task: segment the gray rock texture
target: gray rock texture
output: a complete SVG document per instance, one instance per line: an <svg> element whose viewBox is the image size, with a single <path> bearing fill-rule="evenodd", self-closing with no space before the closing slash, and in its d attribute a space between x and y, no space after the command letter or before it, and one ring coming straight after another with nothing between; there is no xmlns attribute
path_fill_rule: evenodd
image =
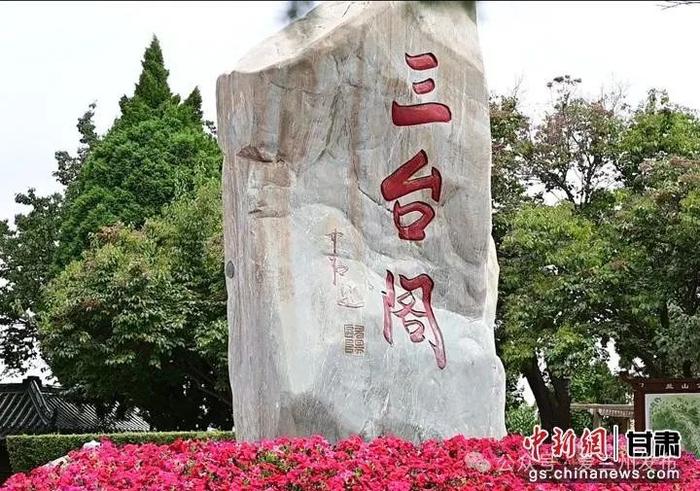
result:
<svg viewBox="0 0 700 491"><path fill-rule="evenodd" d="M241 60L232 74L219 77L217 89L219 138L225 157L223 177L229 325L229 361L236 432L244 440L290 435L322 434L332 441L356 433L368 438L387 433L415 440L456 435L504 436L504 371L493 346L498 270L491 233L490 188L490 138L488 100L474 16L457 2L328 2L266 41Z"/></svg>

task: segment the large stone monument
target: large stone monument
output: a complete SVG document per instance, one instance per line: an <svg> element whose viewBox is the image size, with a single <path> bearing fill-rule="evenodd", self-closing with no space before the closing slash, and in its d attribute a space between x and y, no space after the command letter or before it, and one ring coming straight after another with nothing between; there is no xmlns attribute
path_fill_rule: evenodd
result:
<svg viewBox="0 0 700 491"><path fill-rule="evenodd" d="M460 2L328 2L266 41L239 62L234 72L217 80L219 141L225 154L224 185L226 268L230 333L229 358L236 432L243 440L320 433L333 440L355 433L368 437L388 433L416 440L460 434L498 437L504 434L504 372L493 343L498 270L491 234L490 189L490 138L488 100L474 14Z"/></svg>

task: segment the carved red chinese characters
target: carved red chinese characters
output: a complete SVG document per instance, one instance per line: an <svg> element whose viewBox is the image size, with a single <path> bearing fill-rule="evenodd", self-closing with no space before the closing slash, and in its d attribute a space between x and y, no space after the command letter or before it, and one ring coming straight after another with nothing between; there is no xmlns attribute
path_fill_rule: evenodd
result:
<svg viewBox="0 0 700 491"><path fill-rule="evenodd" d="M406 64L410 67L415 70L425 70L438 67L438 61L436 57L431 53L426 53L413 56L405 53Z"/></svg>
<svg viewBox="0 0 700 491"><path fill-rule="evenodd" d="M432 168L430 176L410 179L414 174L428 163L427 155L424 150L420 150L415 156L405 163L384 180L381 185L381 191L384 198L388 201L400 198L412 192L422 189L431 189L431 198L437 202L440 198L442 185L442 178L438 169ZM425 229L436 215L433 209L428 203L420 201L413 202L403 206L396 200L393 210L394 223L401 239L417 241L425 239ZM401 224L401 217L412 212L417 212L422 216L406 226Z"/></svg>
<svg viewBox="0 0 700 491"><path fill-rule="evenodd" d="M430 176L410 179L415 173L425 166L428 162L427 154L424 150L420 150L416 155L406 162L383 181L381 185L381 191L384 198L389 201L400 198L412 192L422 189L430 189L432 200L439 201L441 192L442 178L440 172L436 169L432 167Z"/></svg>
<svg viewBox="0 0 700 491"><path fill-rule="evenodd" d="M393 273L387 270L386 281L386 292L384 292L384 326L383 333L386 340L389 344L393 344L393 316L398 317L412 342L419 343L426 339L426 327L422 319L427 319L430 337L428 341L434 352L437 364L440 369L446 367L446 358L443 337L433 312L431 300L434 284L432 279L427 274L422 274L410 279L400 274L399 279L400 286L407 292L397 298L396 293ZM420 289L423 308L416 308L417 300L412 293Z"/></svg>
<svg viewBox="0 0 700 491"><path fill-rule="evenodd" d="M451 112L448 106L440 103L428 103L409 105L402 105L392 102L392 122L397 126L408 126L439 122L449 122L451 119ZM419 85L419 90L424 90L425 87Z"/></svg>
<svg viewBox="0 0 700 491"><path fill-rule="evenodd" d="M414 92L420 95L425 94L430 92L435 89L435 84L432 78L429 78L423 81L415 82L412 84Z"/></svg>
<svg viewBox="0 0 700 491"><path fill-rule="evenodd" d="M439 202L441 192L442 180L441 173L433 167L429 176L410 179L414 174L428 164L428 155L422 148L416 155L406 162L383 181L381 185L382 196L388 201L396 200L412 192L427 188L431 189L431 197L435 202ZM432 205L418 200L403 206L398 200L393 207L394 222L401 239L416 241L425 239L425 230L436 215ZM393 124L397 126L408 126L451 121L451 111L447 105L436 102L402 105L393 100L391 114ZM405 54L406 63L414 70L425 70L438 67L438 60L432 52L416 55ZM412 84L414 92L420 96L433 91L436 85L432 77ZM402 226L401 217L413 212L418 212L421 216L409 224Z"/></svg>
<svg viewBox="0 0 700 491"><path fill-rule="evenodd" d="M442 176L438 169L432 167L428 176L414 177L418 172L429 164L428 154L422 149L383 180L381 184L381 193L385 200L390 201L396 200L393 206L393 220L400 239L414 241L424 240L426 236L426 229L436 215L435 211L429 203L417 200L404 205L398 201L411 193L422 190L430 190L430 198L439 204L442 188ZM410 279L400 274L400 285L407 292L396 298L393 273L387 270L386 287L384 294L384 336L388 343L393 345L393 316L399 317L412 342L419 343L426 338L426 325L423 321L427 320L430 336L429 343L434 352L438 368L443 369L446 365L446 357L443 336L433 312L431 300L434 283L431 277L426 274L422 274ZM449 106L435 102L402 105L393 100L391 111L392 123L399 127L451 121L452 116ZM405 54L406 64L414 70L426 70L438 67L438 60L432 52L416 55ZM435 81L431 78L412 83L413 91L419 95L427 94L435 90ZM423 309L416 308L416 299L412 292L420 289ZM406 224L401 221L408 214L416 214L419 216Z"/></svg>
<svg viewBox="0 0 700 491"><path fill-rule="evenodd" d="M392 122L397 126L408 126L439 122L447 122L451 121L451 111L447 105L433 102L409 105L400 105L395 100L392 104ZM413 70L425 70L438 67L438 63L437 58L431 53L426 53L413 56L408 54L405 55L406 62ZM412 84L414 92L419 95L426 94L434 90L435 84L432 78L421 81Z"/></svg>

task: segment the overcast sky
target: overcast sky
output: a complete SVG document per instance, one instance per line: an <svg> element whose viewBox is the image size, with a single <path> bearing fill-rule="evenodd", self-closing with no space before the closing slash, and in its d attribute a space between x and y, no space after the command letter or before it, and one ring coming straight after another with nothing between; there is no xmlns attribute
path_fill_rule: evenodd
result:
<svg viewBox="0 0 700 491"><path fill-rule="evenodd" d="M34 186L43 194L60 189L51 175L55 168L54 151L65 149L74 152L79 139L74 123L92 101L97 101L97 130L104 132L118 114L118 99L124 94L131 94L139 73L141 56L153 33L159 37L170 74L170 85L175 92L187 95L196 84L201 88L206 118L215 120L215 84L217 75L231 70L238 59L250 48L283 26L286 2L216 2L4 3L0 3L0 219L11 218L22 209L14 203L14 195ZM596 3L482 2L479 7L479 26L489 88L495 93L509 93L517 84L530 112L540 112L550 97L544 84L555 76L567 73L583 79L583 90L594 95L604 86L625 85L631 102L638 102L650 87L667 88L675 102L700 109L700 92L698 84L697 49L700 44L700 6L685 6L662 10L660 3L614 2Z"/></svg>

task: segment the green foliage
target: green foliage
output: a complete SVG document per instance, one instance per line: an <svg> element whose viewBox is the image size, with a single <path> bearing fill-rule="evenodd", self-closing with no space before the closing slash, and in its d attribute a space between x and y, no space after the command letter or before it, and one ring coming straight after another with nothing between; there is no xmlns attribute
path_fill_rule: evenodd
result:
<svg viewBox="0 0 700 491"><path fill-rule="evenodd" d="M30 212L16 216L14 227L10 226L7 220L0 222L0 357L9 370L21 372L26 367L26 362L36 356L36 346L37 328L35 315L40 303L40 290L51 275L51 268L55 253L62 199L58 194L45 197L38 197L34 190L30 189L27 194L16 195L16 202L31 207Z"/></svg>
<svg viewBox="0 0 700 491"><path fill-rule="evenodd" d="M592 429L593 427L593 418L591 414L587 411L572 411L572 427L577 435L581 434L585 428Z"/></svg>
<svg viewBox="0 0 700 491"><path fill-rule="evenodd" d="M6 223L0 228L0 254L5 282L0 299L0 315L4 323L2 353L12 368L21 367L35 347L38 321L43 353L52 370L76 401L93 403L100 411L126 411L137 406L156 429L231 428L230 392L226 367L225 287L224 283L221 204L219 184L221 156L209 123L202 121L201 94L196 87L183 103L168 89L166 69L158 42L155 38L144 54L143 69L132 97L123 97L120 103L122 114L105 136L98 137L93 121L94 103L78 122L82 142L76 156L58 151L56 178L66 186L65 197L38 198L32 193L20 198L35 209L17 219L15 231Z"/></svg>
<svg viewBox="0 0 700 491"><path fill-rule="evenodd" d="M36 435L16 435L7 437L7 445L12 473L27 472L34 468L45 464L66 455L71 451L81 448L83 444L93 440L100 441L107 439L118 445L147 443L162 444L168 444L178 440L227 440L235 438L234 432L210 431L208 432L154 432L99 434L58 434Z"/></svg>
<svg viewBox="0 0 700 491"><path fill-rule="evenodd" d="M587 364L582 364L572 376L570 389L571 391L572 400L578 403L619 404L624 404L628 402L629 387L612 373L605 362L594 359Z"/></svg>
<svg viewBox="0 0 700 491"><path fill-rule="evenodd" d="M145 52L142 64L142 71L135 89L133 98L128 102L132 103L137 102L143 103L152 108L157 108L164 104L171 102L173 96L168 85L167 79L169 74L168 70L165 68L163 56L158 40L154 37L149 47Z"/></svg>
<svg viewBox="0 0 700 491"><path fill-rule="evenodd" d="M157 429L203 429L212 424L222 428L232 427L230 390L227 382L226 359L225 287L223 268L222 210L218 179L202 185L194 197L186 196L166 207L162 217L150 220L140 229L119 224L101 229L93 238L91 247L84 252L81 260L70 263L47 288L45 309L40 322L44 354L53 372L79 402L90 402L103 410L139 408L145 418Z"/></svg>
<svg viewBox="0 0 700 491"><path fill-rule="evenodd" d="M554 90L555 99L552 109L547 113L543 122L536 128L533 138L533 146L529 163L530 181L543 186L545 191L553 193L583 209L595 200L597 196L611 184L617 168L618 154L617 143L624 124L620 114L622 108L618 97L608 94L592 101L576 96L576 88L580 81L567 75L555 79L547 85Z"/></svg>
<svg viewBox="0 0 700 491"><path fill-rule="evenodd" d="M491 190L492 198L493 220L493 234L497 247L507 232L511 218L511 214L525 203L533 200L526 194L527 188L525 178L527 172L528 158L533 146L529 140L530 121L522 112L519 106L520 102L516 96L492 97L490 101L490 125L492 146Z"/></svg>
<svg viewBox="0 0 700 491"><path fill-rule="evenodd" d="M215 139L204 131L201 116L201 96L196 88L183 104L180 98L172 95L167 83L167 72L158 42L155 38L144 54L143 69L133 97L120 100L122 115L104 137L91 143L90 151L80 168L79 174L70 180L66 195L65 211L60 234L60 245L57 258L58 265L64 267L72 260L77 259L90 242L90 235L104 227L120 222L138 227L148 218L158 215L166 205L182 194L193 191L202 179L219 176L221 156Z"/></svg>
<svg viewBox="0 0 700 491"><path fill-rule="evenodd" d="M226 373L226 333L219 178L221 158L210 123L202 121L201 94L197 88L183 101L171 92L160 46L155 38L144 54L143 69L133 95L120 100L122 114L105 136L98 137L93 123L94 103L79 121L82 145L75 157L59 151L56 178L67 187L65 197L20 196L33 210L17 219L16 228L0 224L0 323L4 325L2 355L18 368L34 346L38 313L46 356L56 376L81 400L105 409L138 407L157 428L230 427L230 396ZM492 189L495 237L502 268L497 321L497 348L507 368L509 425L527 418L515 386L523 373L536 394L541 419L551 421L555 412L568 412L568 402L625 402L626 390L607 369L604 345L614 338L623 366L651 375L698 374L700 318L697 313L700 270L697 242L700 231L700 189L696 157L700 148L700 124L694 112L672 105L664 92L651 91L647 102L629 117L620 99L609 94L590 100L575 94L580 81L564 75L550 82L556 99L536 127L521 111L517 97L495 97L490 103L493 146ZM544 206L544 193L560 198L554 206ZM574 415L573 426L584 424L587 414ZM42 296L42 288L55 277Z"/></svg>
<svg viewBox="0 0 700 491"><path fill-rule="evenodd" d="M187 107L191 112L193 118L193 122L201 122L203 117L203 112L201 108L202 104L202 100L201 93L198 87L195 87L191 93L183 103L183 106Z"/></svg>
<svg viewBox="0 0 700 491"><path fill-rule="evenodd" d="M53 174L56 178L58 182L65 186L70 185L77 177L91 149L97 144L99 140L93 120L95 112L96 104L91 102L88 109L78 121L77 128L81 135L80 141L81 145L78 150L76 157L71 156L68 152L64 151L55 152L55 157L58 169Z"/></svg>
<svg viewBox="0 0 700 491"><path fill-rule="evenodd" d="M592 101L575 95L579 80L566 76L553 79L554 104L534 131L525 118L518 117L511 100L502 99L500 106L492 104L492 131L494 138L494 234L497 238L501 275L497 324L497 348L505 364L511 391L519 373L524 374L535 394L544 425L556 417L565 424L569 401L625 402L627 391L604 365L608 355L602 348L613 338L624 369L653 376L696 375L700 369L697 353L700 348L698 305L700 301L700 260L696 243L700 232L700 164L686 157L696 157L700 143L700 124L694 112L672 105L665 94L651 90L647 103L629 117L620 97L610 93ZM522 199L523 187L548 192L547 201L558 196L555 206L543 206L537 194L534 200ZM572 425L582 424L587 415L575 415ZM506 214L498 206L510 202Z"/></svg>
<svg viewBox="0 0 700 491"><path fill-rule="evenodd" d="M597 232L597 222L612 202L606 186L615 172L617 160L617 140L623 128L619 99L607 95L592 101L575 95L579 80L564 76L555 78L548 86L554 90L555 101L541 123L533 128L529 120L519 111L517 98L496 98L491 101L493 152L493 173L494 231L501 267L497 321L497 349L506 367L508 386L512 391L521 373L525 376L535 396L543 425L548 428L554 425L567 426L572 424L569 408L572 379L593 361L605 361L606 353L600 347L597 320L591 313L598 311L605 298L600 293L600 282L604 280L608 245ZM543 193L561 197L557 206L544 206Z"/></svg>
<svg viewBox="0 0 700 491"><path fill-rule="evenodd" d="M553 424L570 425L568 405L571 397L568 382L593 360L604 360L606 353L596 344L596 319L590 315L604 299L600 292L599 284L605 263L606 243L598 236L594 222L577 212L573 204L565 201L556 206L527 205L513 215L510 232L503 239L500 249L501 274L499 324L496 332L500 355L508 373L521 373L525 375L537 401L543 425L549 429Z"/></svg>
<svg viewBox="0 0 700 491"><path fill-rule="evenodd" d="M316 2L309 0L290 0L286 2L287 6L285 13L285 19L288 21L293 21L303 16L313 7ZM476 12L475 3L477 2L467 0L463 0L458 3L467 11L474 21L476 21ZM442 2L427 0L421 0L421 3L428 5L434 5Z"/></svg>
<svg viewBox="0 0 700 491"><path fill-rule="evenodd" d="M506 429L509 434L520 434L526 436L531 435L535 425L539 424L539 420L536 411L536 409L524 403L506 409L506 415L505 419L506 423Z"/></svg>
<svg viewBox="0 0 700 491"><path fill-rule="evenodd" d="M41 291L45 284L56 274L55 261L64 200L60 193L42 197L37 195L33 188L26 193L17 194L14 201L30 208L28 212L16 215L13 227L7 220L0 222L0 355L8 372L23 373L38 354L36 315L41 309ZM77 156L71 156L66 150L55 153L58 169L54 175L61 184L68 185L74 181L91 149L99 141L93 121L95 105L94 102L78 121L77 128L81 136Z"/></svg>
<svg viewBox="0 0 700 491"><path fill-rule="evenodd" d="M544 355L550 368L568 376L576 372L580 362L587 362L591 353L593 339L589 336L592 320L589 316L590 307L600 301L596 289L599 269L604 265L604 245L596 235L593 223L576 213L570 204L564 203L557 206L531 205L525 207L514 216L511 232L504 238L501 249L502 289L505 295L502 323L501 352L505 362L516 370L523 366L538 352Z"/></svg>
<svg viewBox="0 0 700 491"><path fill-rule="evenodd" d="M640 167L647 158L662 159L672 156L687 158L698 158L700 154L700 120L695 112L671 103L668 94L664 91L650 90L646 102L636 110L628 127L621 138L621 157L619 165L622 179L626 187L638 188L643 184L638 180L641 176Z"/></svg>
<svg viewBox="0 0 700 491"><path fill-rule="evenodd" d="M608 232L616 253L611 260L612 281L608 284L609 310L611 317L609 335L615 339L624 365L635 367L634 359L639 357L645 366L636 368L651 376L692 376L700 373L700 360L697 355L700 349L700 332L697 328L700 324L700 251L697 246L697 239L700 235L700 162L672 158L647 162L641 166L638 181L641 185L641 192L619 192L617 211Z"/></svg>
<svg viewBox="0 0 700 491"><path fill-rule="evenodd" d="M464 9L475 23L477 21L476 6L476 2L473 0L460 0L456 2L448 2L451 3L456 3ZM445 4L446 2L439 0L420 0L418 2L434 8L439 7Z"/></svg>
<svg viewBox="0 0 700 491"><path fill-rule="evenodd" d="M606 363L595 358L587 364L582 363L578 370L572 375L570 389L572 401L579 403L622 404L629 402L629 387L616 376L611 373ZM572 426L579 435L585 428L592 428L593 422L593 416L587 411L573 411L572 416ZM608 421L604 418L602 424L610 429ZM607 354L604 351L602 358Z"/></svg>
<svg viewBox="0 0 700 491"><path fill-rule="evenodd" d="M512 227L514 213L525 204L537 202L539 198L534 199L527 195L527 184L525 178L527 171L527 159L532 147L530 140L530 120L521 112L519 100L515 94L510 96L492 97L489 102L490 110L490 126L492 145L491 190L493 217L493 226L492 233L496 246L500 250L502 240ZM524 404L518 385L521 373L516 370L507 370L506 375L506 412L516 411ZM502 301L498 308L504 307ZM499 323L502 315L498 315Z"/></svg>

